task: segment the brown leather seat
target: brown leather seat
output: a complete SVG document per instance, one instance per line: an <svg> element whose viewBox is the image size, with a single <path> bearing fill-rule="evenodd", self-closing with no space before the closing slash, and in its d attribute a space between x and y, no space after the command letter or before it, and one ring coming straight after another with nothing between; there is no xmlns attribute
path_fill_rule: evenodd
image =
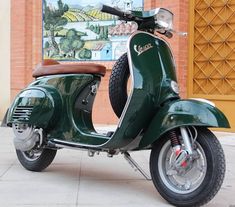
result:
<svg viewBox="0 0 235 207"><path fill-rule="evenodd" d="M35 69L32 74L35 78L43 76L59 74L79 74L83 73L88 74L96 74L104 76L106 72L106 67L102 65L93 63L89 63L69 64L61 64L55 60L47 59L48 60L43 60L43 62L37 65Z"/></svg>

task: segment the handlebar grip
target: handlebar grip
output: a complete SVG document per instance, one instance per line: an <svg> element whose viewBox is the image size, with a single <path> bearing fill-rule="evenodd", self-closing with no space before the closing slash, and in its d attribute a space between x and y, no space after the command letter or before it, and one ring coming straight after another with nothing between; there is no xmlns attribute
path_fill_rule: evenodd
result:
<svg viewBox="0 0 235 207"><path fill-rule="evenodd" d="M101 10L99 11L107 13L121 17L125 16L124 15L124 12L121 11L112 7L108 6L103 4Z"/></svg>

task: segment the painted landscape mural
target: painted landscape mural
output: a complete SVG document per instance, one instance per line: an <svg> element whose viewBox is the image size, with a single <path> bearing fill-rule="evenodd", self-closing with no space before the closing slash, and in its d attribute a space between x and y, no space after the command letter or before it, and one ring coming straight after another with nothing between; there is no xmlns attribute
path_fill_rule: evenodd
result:
<svg viewBox="0 0 235 207"><path fill-rule="evenodd" d="M43 0L43 53L44 59L50 58L58 60L72 61L97 60L105 60L109 61L118 59L126 50L126 42L129 35L134 32L137 28L136 24L132 22L123 22L118 20L117 17L99 11L98 7L99 1L89 0ZM132 10L143 11L143 0L103 0L102 3L111 6L116 7L125 11Z"/></svg>

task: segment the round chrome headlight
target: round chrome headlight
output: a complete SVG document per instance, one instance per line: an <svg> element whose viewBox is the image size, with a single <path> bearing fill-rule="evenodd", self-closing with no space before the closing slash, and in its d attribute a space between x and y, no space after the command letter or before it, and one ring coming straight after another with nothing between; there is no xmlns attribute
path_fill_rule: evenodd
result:
<svg viewBox="0 0 235 207"><path fill-rule="evenodd" d="M168 30L172 30L173 28L173 13L166 9L162 8L161 7L155 16L155 22L160 26Z"/></svg>

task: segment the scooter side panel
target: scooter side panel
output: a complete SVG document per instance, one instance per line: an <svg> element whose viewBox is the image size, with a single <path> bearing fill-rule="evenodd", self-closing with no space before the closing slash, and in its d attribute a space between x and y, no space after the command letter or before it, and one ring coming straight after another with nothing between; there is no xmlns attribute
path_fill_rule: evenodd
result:
<svg viewBox="0 0 235 207"><path fill-rule="evenodd" d="M110 138L97 134L93 126L92 121L92 107L95 95L94 88L99 85L100 77L89 74L63 74L61 75L55 75L41 78L32 86L50 87L55 88L61 98L62 102L61 107L56 108L54 114L59 116L53 122L54 126L47 129L47 140L59 140L67 142L72 142L83 145L99 145L104 143Z"/></svg>
<svg viewBox="0 0 235 207"><path fill-rule="evenodd" d="M226 128L230 128L229 122L223 113L217 108L206 103L194 100L180 100L166 104L161 108L159 110L152 121L142 139L140 143L139 148L143 148L153 143L168 131L181 126L198 126Z"/></svg>
<svg viewBox="0 0 235 207"><path fill-rule="evenodd" d="M52 75L39 78L30 84L26 89L19 93L9 110L7 123L10 125L13 123L22 124L29 124L39 128L43 128L48 140L52 140L55 139L87 145L100 145L105 143L110 138L97 134L92 123L92 107L96 89L92 88L95 84L98 88L98 84L101 78L88 74L62 74L60 75ZM20 114L23 115L15 119L14 116L18 114L15 111L16 108L21 108Z"/></svg>

